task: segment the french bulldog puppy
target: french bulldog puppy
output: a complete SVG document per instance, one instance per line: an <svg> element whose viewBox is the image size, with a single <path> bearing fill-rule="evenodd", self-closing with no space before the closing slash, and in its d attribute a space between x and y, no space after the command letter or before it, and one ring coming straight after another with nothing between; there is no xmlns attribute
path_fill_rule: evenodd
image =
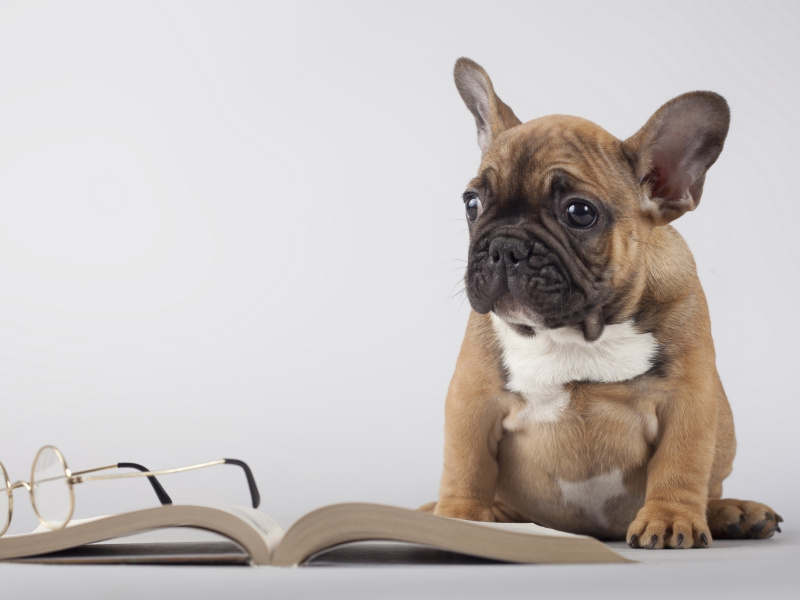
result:
<svg viewBox="0 0 800 600"><path fill-rule="evenodd" d="M722 498L722 481L731 471L735 448L733 417L717 372L707 304L689 248L670 222L699 205L706 173L721 153L730 123L727 101L713 92L690 92L666 102L633 137L621 141L590 121L557 114L522 123L496 94L485 70L464 57L454 66L457 89L476 121L482 160L478 173L463 194L470 238L465 290L473 308L446 401L445 458L438 501L426 508L434 514L480 521L524 521L607 539L623 539L636 548L706 548L714 538L768 538L778 531L781 517L765 504Z"/></svg>

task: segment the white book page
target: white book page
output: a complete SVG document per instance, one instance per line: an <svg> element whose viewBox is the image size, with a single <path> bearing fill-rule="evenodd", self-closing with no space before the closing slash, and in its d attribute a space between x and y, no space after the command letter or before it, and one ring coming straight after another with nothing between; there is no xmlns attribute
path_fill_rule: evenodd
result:
<svg viewBox="0 0 800 600"><path fill-rule="evenodd" d="M491 528L543 536L556 537L583 538L587 536L560 531L554 529L548 528L532 523L507 523L477 522L476 520L475 524Z"/></svg>

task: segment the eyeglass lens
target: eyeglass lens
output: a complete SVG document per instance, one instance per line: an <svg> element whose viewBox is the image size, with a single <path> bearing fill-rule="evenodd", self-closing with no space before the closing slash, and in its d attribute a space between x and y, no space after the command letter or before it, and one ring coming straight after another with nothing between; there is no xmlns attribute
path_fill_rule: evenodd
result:
<svg viewBox="0 0 800 600"><path fill-rule="evenodd" d="M66 465L61 455L54 448L47 446L39 451L34 463L31 484L33 505L41 521L51 529L59 529L63 527L71 516L73 505L73 499L71 487L66 475Z"/></svg>

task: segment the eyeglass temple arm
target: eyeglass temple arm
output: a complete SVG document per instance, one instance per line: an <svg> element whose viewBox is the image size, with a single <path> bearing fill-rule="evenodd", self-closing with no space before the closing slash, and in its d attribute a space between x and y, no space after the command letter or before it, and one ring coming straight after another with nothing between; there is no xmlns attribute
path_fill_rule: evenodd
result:
<svg viewBox="0 0 800 600"><path fill-rule="evenodd" d="M245 462L237 459L220 459L220 460L183 467L153 471L148 470L144 466L134 463L119 463L110 466L78 472L72 474L75 483L92 480L101 480L144 476L148 477L162 504L172 504L171 500L159 482L155 479L155 475L160 475L181 472L222 464L232 464L242 468L247 480L253 508L257 508L260 504L260 495L252 471ZM141 473L132 473L113 475L84 476L86 474L115 467L137 469Z"/></svg>
<svg viewBox="0 0 800 600"><path fill-rule="evenodd" d="M254 476L249 466L243 461L236 459L227 458L223 460L225 464L230 464L238 466L242 468L245 474L248 484L253 508L257 508L260 504L261 498Z"/></svg>
<svg viewBox="0 0 800 600"><path fill-rule="evenodd" d="M155 476L149 474L147 478L162 505L169 505L173 503L170 497ZM117 468L132 468L144 473L151 471L140 464L129 462L121 462L116 465Z"/></svg>

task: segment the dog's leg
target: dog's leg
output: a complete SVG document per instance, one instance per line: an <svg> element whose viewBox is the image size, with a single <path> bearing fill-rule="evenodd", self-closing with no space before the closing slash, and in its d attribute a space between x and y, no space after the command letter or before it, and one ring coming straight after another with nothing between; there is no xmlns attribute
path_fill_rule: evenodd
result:
<svg viewBox="0 0 800 600"><path fill-rule="evenodd" d="M713 536L722 539L768 538L781 531L779 524L784 520L774 510L762 503L732 499L708 499L707 518L709 527Z"/></svg>
<svg viewBox="0 0 800 600"><path fill-rule="evenodd" d="M722 481L730 474L736 446L732 414L721 384L718 382L719 400L716 453L710 481L708 506L706 511L709 528L714 538L727 539L768 538L781 531L779 523L784 519L768 506L760 503L733 499L722 499Z"/></svg>
<svg viewBox="0 0 800 600"><path fill-rule="evenodd" d="M433 514L476 521L495 521L492 509L498 473L497 449L502 430L500 415L489 414L497 410L483 390L460 380L458 369L449 391L446 403L444 466L439 495Z"/></svg>
<svg viewBox="0 0 800 600"><path fill-rule="evenodd" d="M713 379L687 380L685 388L669 395L659 410L659 437L656 449L648 464L647 487L645 503L628 529L626 539L631 547L650 548L684 548L709 546L712 539L706 520L706 509L715 450L718 411L708 404L716 401L718 395L713 393Z"/></svg>
<svg viewBox="0 0 800 600"><path fill-rule="evenodd" d="M519 523L532 522L516 511L512 509L502 502L496 501L495 502L492 509L496 522L503 523Z"/></svg>
<svg viewBox="0 0 800 600"><path fill-rule="evenodd" d="M502 421L507 411L506 401L509 394L503 390L504 381L498 358L489 351L495 340L486 315L471 314L465 338L448 392L445 407L445 442L444 465L438 500L434 510L436 515L479 521L494 521L493 505L498 474L497 451L503 432Z"/></svg>

